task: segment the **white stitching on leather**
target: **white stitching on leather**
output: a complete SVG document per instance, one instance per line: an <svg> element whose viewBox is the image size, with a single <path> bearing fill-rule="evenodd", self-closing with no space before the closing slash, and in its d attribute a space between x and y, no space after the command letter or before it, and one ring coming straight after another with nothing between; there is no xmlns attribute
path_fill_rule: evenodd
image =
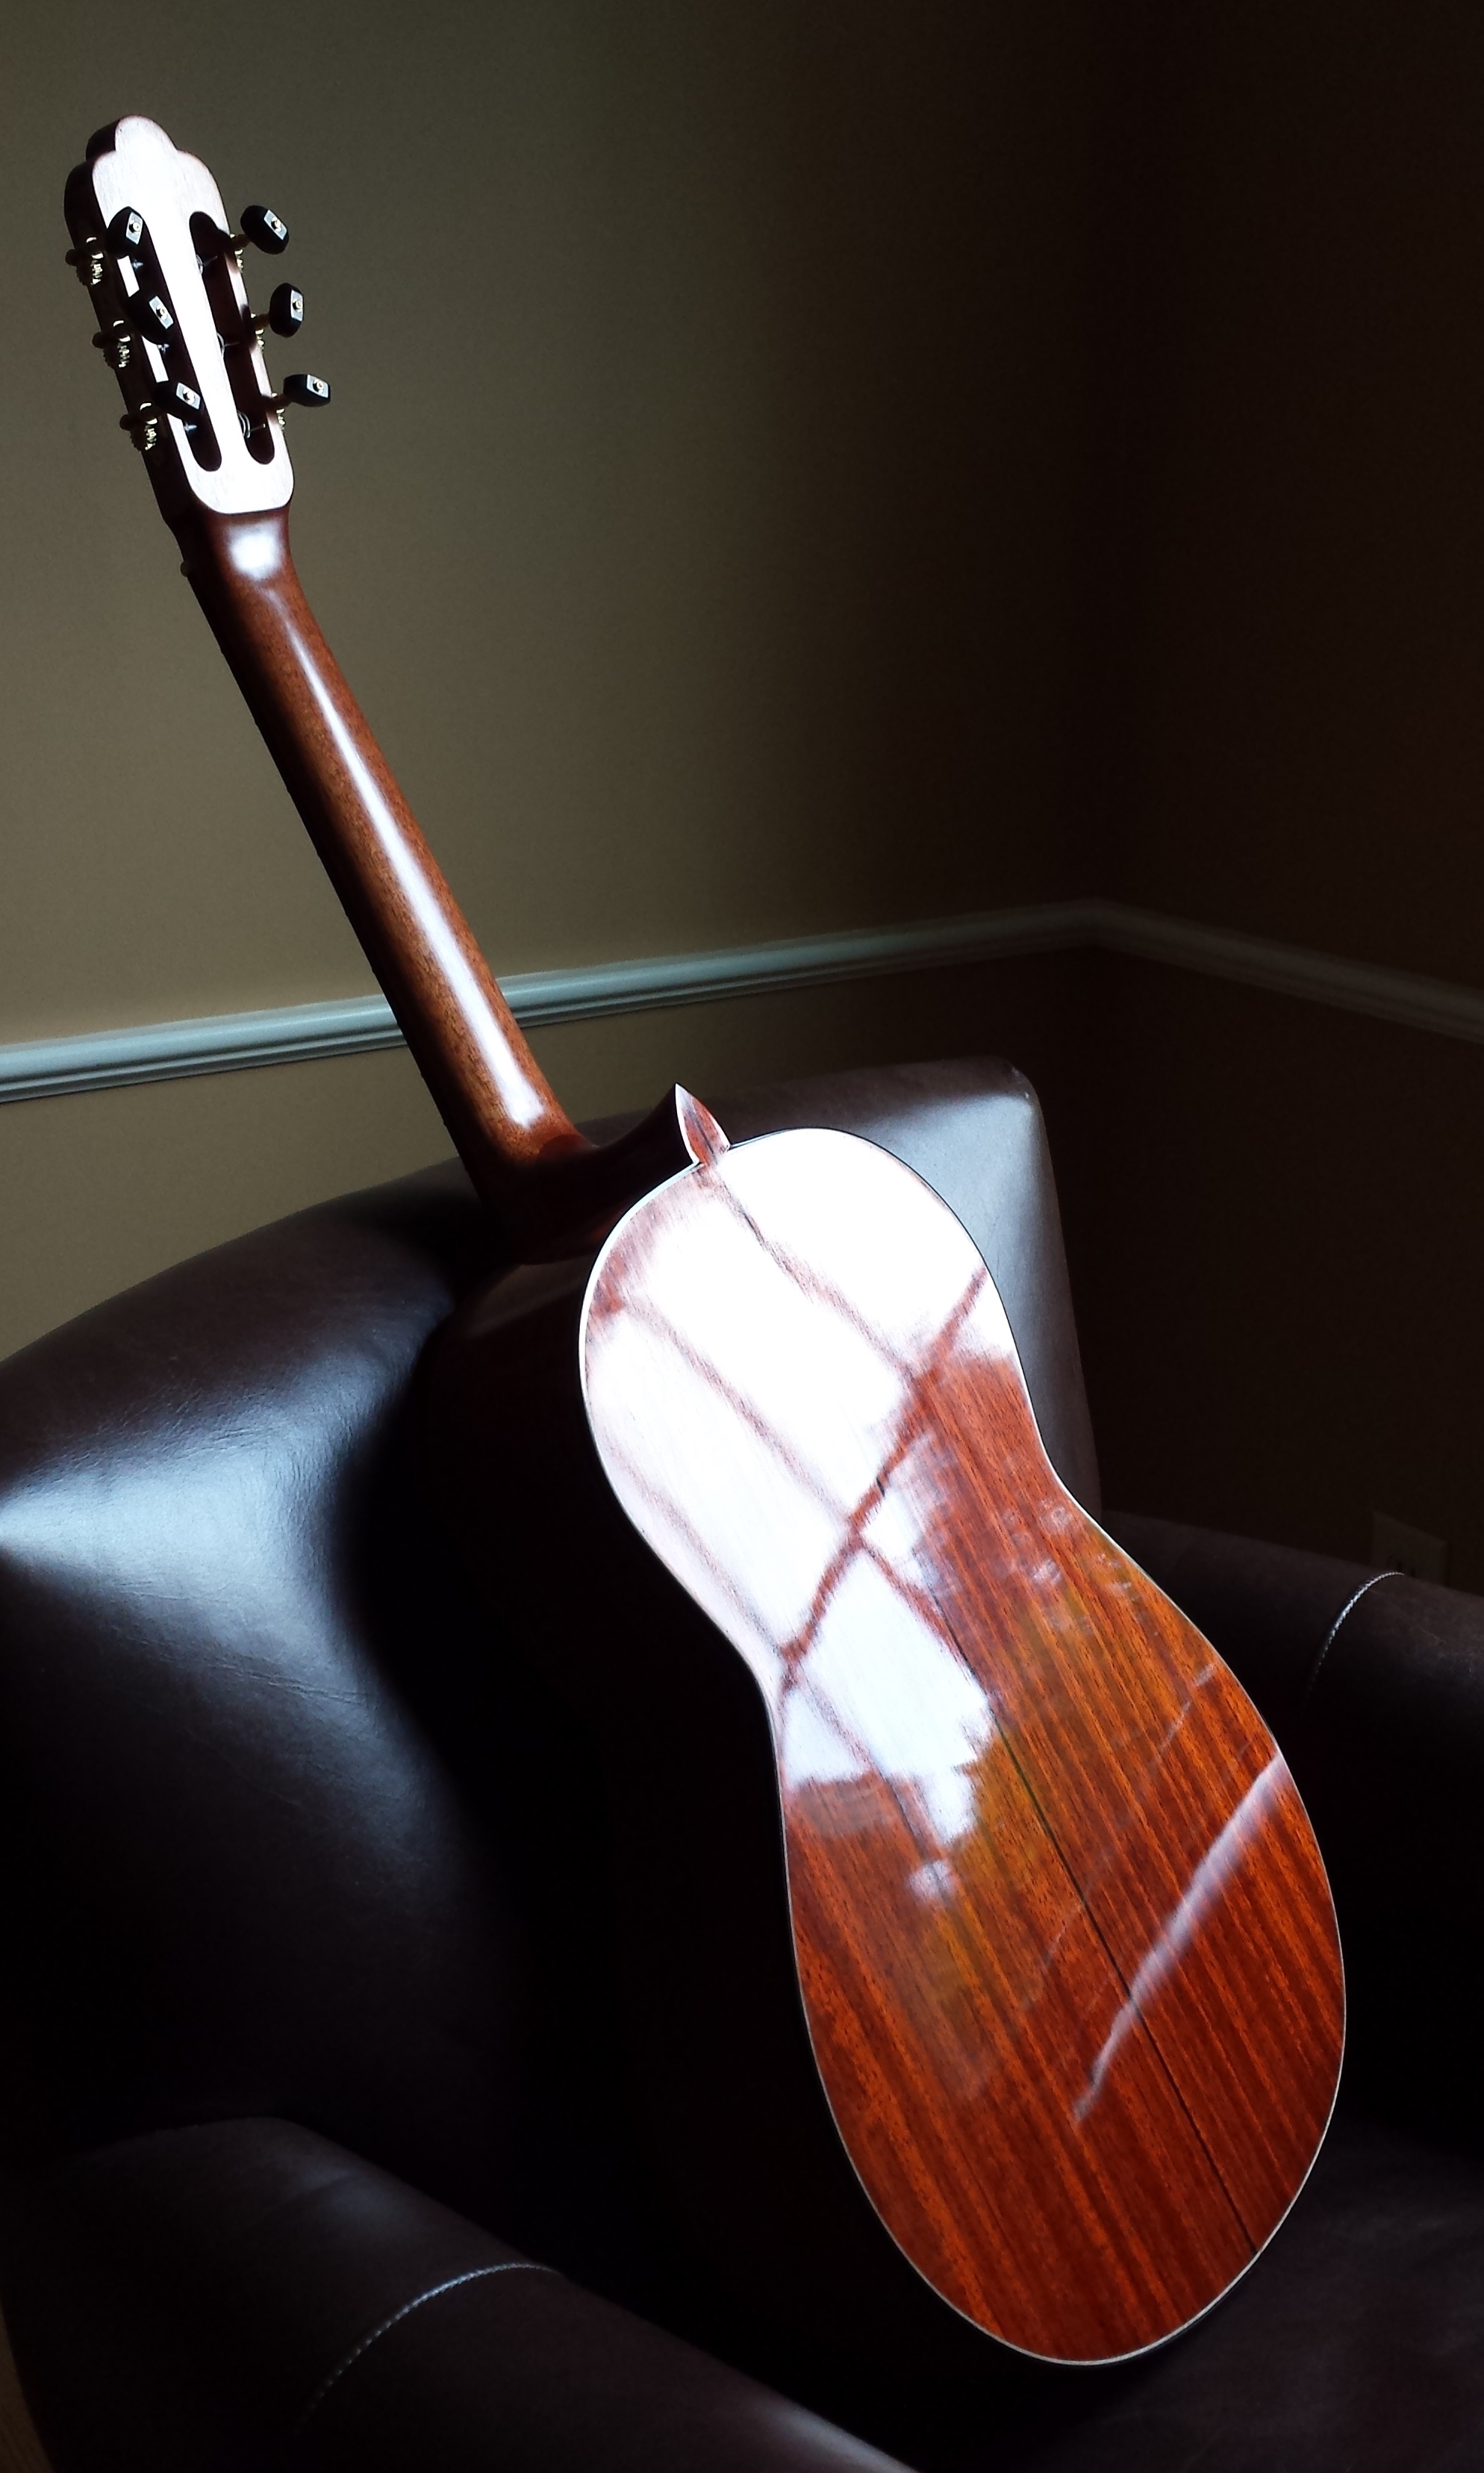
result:
<svg viewBox="0 0 1484 2473"><path fill-rule="evenodd" d="M410 2299L363 2337L316 2389L294 2426L293 2436L299 2436L337 2383L374 2343L400 2321L427 2302L468 2282L505 2271L556 2272L540 2263L515 2260L480 2267L445 2280Z"/></svg>
<svg viewBox="0 0 1484 2473"><path fill-rule="evenodd" d="M1341 1608L1325 1638L1312 1666L1295 1714L1295 1722L1303 1717L1328 1654L1346 1620L1362 1597L1380 1581L1389 1577L1406 1577L1399 1569L1390 1569L1374 1574L1357 1589Z"/></svg>

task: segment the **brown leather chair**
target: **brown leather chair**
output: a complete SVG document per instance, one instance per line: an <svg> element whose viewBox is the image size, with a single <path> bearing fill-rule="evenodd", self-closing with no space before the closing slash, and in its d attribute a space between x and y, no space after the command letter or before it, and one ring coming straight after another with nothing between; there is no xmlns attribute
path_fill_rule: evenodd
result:
<svg viewBox="0 0 1484 2473"><path fill-rule="evenodd" d="M1352 2002L1346 2095L1326 2152L1285 2228L1227 2303L1162 2353L1113 2370L917 2385L779 2333L763 2278L748 2293L691 2258L628 2092L603 1900L602 1761L462 1580L417 1467L419 1360L454 1306L499 1268L466 1182L449 1167L311 1211L173 1270L55 1333L0 1369L0 1745L5 1896L0 2296L26 2390L58 2473L202 2473L273 2466L744 2473L880 2465L1047 2473L1418 2473L1484 2463L1484 2167L1478 2160L1472 2007L1484 1887L1484 1604L1447 1590L1130 1515L1107 1523L1203 1626L1255 1694L1291 1758L1331 1862ZM717 1103L733 1136L811 1121L868 1133L922 1171L971 1229L1004 1294L1051 1456L1085 1503L1099 1500L1049 1164L1034 1093L1006 1067L980 1062L837 1076Z"/></svg>

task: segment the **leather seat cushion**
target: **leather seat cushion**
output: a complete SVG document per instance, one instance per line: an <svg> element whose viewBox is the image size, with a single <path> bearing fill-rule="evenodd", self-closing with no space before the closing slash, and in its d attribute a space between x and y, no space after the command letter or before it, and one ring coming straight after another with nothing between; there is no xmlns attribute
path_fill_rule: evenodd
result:
<svg viewBox="0 0 1484 2473"><path fill-rule="evenodd" d="M1299 2204L1255 2269L1198 2329L1151 2361L1088 2381L1088 2390L1031 2405L1014 2435L998 2418L993 2437L983 2429L984 2408L959 2403L924 2446L920 2438L900 2451L921 2473L1472 2473L1484 2460L1484 2165L1359 2118L1339 2118Z"/></svg>
<svg viewBox="0 0 1484 2473"><path fill-rule="evenodd" d="M500 1258L462 1171L452 1164L307 1212L181 1264L53 1333L0 1368L0 1835L11 1890L6 2000L32 2081L0 2107L0 2144L87 2147L187 2121L262 2113L299 2119L483 2221L507 2221L526 2160L510 2144L541 2004L539 1917L561 1894L541 1823L539 1780L570 1773L569 1726L497 1651L407 1473L404 1407L428 1335ZM882 1140L936 1184L989 1256L1003 1285L1042 1420L1074 1480L1096 1485L1050 1168L1035 1094L1009 1067L985 1060L837 1075L717 1102L736 1135L815 1120ZM559 2148L574 2178L573 2214L588 2219L586 2156L611 2145L598 2097L567 2085Z"/></svg>

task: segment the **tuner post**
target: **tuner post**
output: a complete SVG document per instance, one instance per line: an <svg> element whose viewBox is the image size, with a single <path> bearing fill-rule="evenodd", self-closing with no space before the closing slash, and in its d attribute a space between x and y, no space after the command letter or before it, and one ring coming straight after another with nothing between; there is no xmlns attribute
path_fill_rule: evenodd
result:
<svg viewBox="0 0 1484 2473"><path fill-rule="evenodd" d="M135 449L147 455L157 447L160 432L160 417L156 406L147 403L140 411L124 415L119 420L119 427L129 435Z"/></svg>
<svg viewBox="0 0 1484 2473"><path fill-rule="evenodd" d="M88 290L97 290L105 283L107 276L107 251L102 237L89 240L66 252L65 262L73 268L79 281Z"/></svg>
<svg viewBox="0 0 1484 2473"><path fill-rule="evenodd" d="M133 356L134 340L127 324L121 320L115 320L108 330L96 332L91 339L94 347L102 351L108 366L121 374L130 366Z"/></svg>
<svg viewBox="0 0 1484 2473"><path fill-rule="evenodd" d="M188 435L200 426L203 406L201 395L184 380L166 382L140 408L122 417L119 426L130 435L136 448L148 455L159 443L162 423L167 417L177 419Z"/></svg>

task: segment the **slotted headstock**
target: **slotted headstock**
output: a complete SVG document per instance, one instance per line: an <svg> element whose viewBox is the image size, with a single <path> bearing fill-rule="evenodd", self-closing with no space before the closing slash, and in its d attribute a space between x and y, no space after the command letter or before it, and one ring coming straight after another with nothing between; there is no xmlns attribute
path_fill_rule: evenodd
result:
<svg viewBox="0 0 1484 2473"><path fill-rule="evenodd" d="M277 286L266 315L255 316L248 300L241 262L249 243L276 256L288 242L287 228L267 207L249 207L233 231L212 175L200 160L179 151L156 123L131 115L99 132L66 187L65 212L74 246L68 255L96 310L97 343L118 377L126 408L121 424L142 451L162 508L173 522L195 507L225 516L266 514L287 504L294 482L281 421L286 403L321 404L330 397L325 381L299 373L275 394L263 357L263 327L293 335L302 320L302 298L289 283Z"/></svg>

